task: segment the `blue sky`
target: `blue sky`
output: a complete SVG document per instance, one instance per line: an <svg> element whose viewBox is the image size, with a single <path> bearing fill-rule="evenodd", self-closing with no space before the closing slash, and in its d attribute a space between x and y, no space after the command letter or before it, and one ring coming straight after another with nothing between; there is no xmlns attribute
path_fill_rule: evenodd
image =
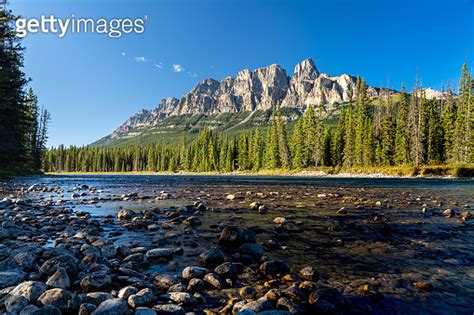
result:
<svg viewBox="0 0 474 315"><path fill-rule="evenodd" d="M462 63L471 64L473 51L473 15L474 5L472 0L353 1L345 0L305 1L291 0L236 1L224 0L40 0L10 0L10 7L14 13L28 18L37 17L43 14L66 18L74 14L79 17L136 18L147 16L144 34L129 34L115 40L103 35L69 34L61 39L51 34L30 34L23 41L25 48L25 71L32 80L31 84L43 105L52 113L49 145L82 145L90 143L110 133L132 114L142 108L153 109L162 97L173 96L180 97L197 83L208 76L219 80L246 68L252 69L278 63L291 74L296 63L306 58L312 58L321 72L337 75L343 73L365 76L370 85L385 85L388 79L392 87L399 88L402 81L411 86L418 71L425 85L440 88L443 82L457 82Z"/></svg>

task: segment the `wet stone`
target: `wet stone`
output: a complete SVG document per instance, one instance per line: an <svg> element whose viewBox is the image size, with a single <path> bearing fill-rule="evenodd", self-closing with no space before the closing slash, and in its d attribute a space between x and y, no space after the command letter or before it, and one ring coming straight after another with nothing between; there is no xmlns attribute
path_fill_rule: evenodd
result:
<svg viewBox="0 0 474 315"><path fill-rule="evenodd" d="M138 307L143 306L151 305L154 302L155 298L153 291L148 288L139 291L135 294L130 295L127 300L129 305L134 308Z"/></svg>
<svg viewBox="0 0 474 315"><path fill-rule="evenodd" d="M183 221L183 223L187 226L193 227L202 225L202 223L201 219L195 216L192 216Z"/></svg>
<svg viewBox="0 0 474 315"><path fill-rule="evenodd" d="M122 288L118 293L118 297L123 299L126 300L132 295L138 292L138 290L136 287L130 286L129 286Z"/></svg>
<svg viewBox="0 0 474 315"><path fill-rule="evenodd" d="M80 299L75 295L71 292L60 288L54 288L56 289L51 289L44 292L37 300L43 305L51 305L59 308L62 312L69 313L76 311L79 307Z"/></svg>
<svg viewBox="0 0 474 315"><path fill-rule="evenodd" d="M81 296L81 298L82 302L92 304L97 306L99 305L106 300L111 299L114 297L110 294L105 292L91 292Z"/></svg>
<svg viewBox="0 0 474 315"><path fill-rule="evenodd" d="M48 285L51 287L66 289L68 289L71 285L69 277L65 269L63 268L58 268L56 272L51 276L48 279L46 283Z"/></svg>
<svg viewBox="0 0 474 315"><path fill-rule="evenodd" d="M306 300L307 299L307 295L305 291L297 286L296 285L292 285L282 293L294 301L298 301L301 302Z"/></svg>
<svg viewBox="0 0 474 315"><path fill-rule="evenodd" d="M305 280L312 281L318 281L320 276L319 272L313 267L309 266L301 269L299 273L299 276Z"/></svg>
<svg viewBox="0 0 474 315"><path fill-rule="evenodd" d="M279 275L282 276L286 274L290 271L289 267L287 263L282 261L278 261L274 260L276 261L268 261L261 264L259 268L259 272L263 275L269 277L274 277Z"/></svg>
<svg viewBox="0 0 474 315"><path fill-rule="evenodd" d="M135 309L134 315L155 315L157 314L156 311L150 308L144 307L139 307Z"/></svg>
<svg viewBox="0 0 474 315"><path fill-rule="evenodd" d="M167 290L172 286L176 284L180 283L180 279L175 276L170 275L166 274L161 274L156 276L155 277L153 283L156 287L165 290ZM183 271L183 279L184 277L184 269Z"/></svg>
<svg viewBox="0 0 474 315"><path fill-rule="evenodd" d="M94 273L89 275L88 275L81 280L80 284L84 291L87 292L95 291L99 291L102 289L108 288L111 285L112 281L111 277L107 274L99 273Z"/></svg>
<svg viewBox="0 0 474 315"><path fill-rule="evenodd" d="M209 273L205 275L203 281L211 285L213 288L217 289L221 289L225 287L225 283L217 274L213 273Z"/></svg>
<svg viewBox="0 0 474 315"><path fill-rule="evenodd" d="M199 255L199 262L202 266L207 267L214 267L220 264L224 261L224 253L219 249L214 247L209 249L205 251Z"/></svg>
<svg viewBox="0 0 474 315"><path fill-rule="evenodd" d="M219 241L219 245L226 247L238 247L244 243L256 243L256 236L253 231L232 226L228 226L223 229L220 235Z"/></svg>
<svg viewBox="0 0 474 315"><path fill-rule="evenodd" d="M28 300L24 297L20 295L9 295L5 298L4 303L5 307L7 311L7 312L16 313L20 312L22 309L28 305Z"/></svg>
<svg viewBox="0 0 474 315"><path fill-rule="evenodd" d="M256 300L243 305L241 309L240 308L240 312L246 311L247 310L259 313L260 312L271 310L275 309L274 308L268 301L264 300Z"/></svg>
<svg viewBox="0 0 474 315"><path fill-rule="evenodd" d="M80 305L78 315L89 315L96 310L97 307L95 305L87 303L84 303Z"/></svg>
<svg viewBox="0 0 474 315"><path fill-rule="evenodd" d="M259 245L255 243L245 243L240 246L240 252L243 254L248 255L257 260L259 260L265 253L264 249Z"/></svg>
<svg viewBox="0 0 474 315"><path fill-rule="evenodd" d="M1 271L0 274L0 289L1 289L15 285L22 281L26 276L26 275L27 274L22 271L13 271L9 270L11 271Z"/></svg>
<svg viewBox="0 0 474 315"><path fill-rule="evenodd" d="M454 216L455 216L456 213L454 209L447 209L443 211L442 214L445 217L450 218Z"/></svg>
<svg viewBox="0 0 474 315"><path fill-rule="evenodd" d="M175 251L175 249L171 248L156 248L158 249L153 249L146 252L146 258L149 259L164 259L169 260L173 258Z"/></svg>
<svg viewBox="0 0 474 315"><path fill-rule="evenodd" d="M73 276L77 274L78 270L79 261L75 258L69 255L60 255L47 260L44 262L39 271L43 274L47 275L51 275L55 273L59 268L64 268L68 274L68 275Z"/></svg>
<svg viewBox="0 0 474 315"><path fill-rule="evenodd" d="M214 271L220 276L226 278L235 278L235 277L243 272L244 268L243 264L239 263L226 262L216 267Z"/></svg>
<svg viewBox="0 0 474 315"><path fill-rule="evenodd" d="M196 278L194 278L190 280L188 285L187 290L193 292L198 292L200 291L204 288L205 284L203 280Z"/></svg>
<svg viewBox="0 0 474 315"><path fill-rule="evenodd" d="M12 290L9 292L8 296L21 296L25 298L28 302L32 303L36 302L39 297L47 290L47 286L44 283L35 281L25 281L18 285Z"/></svg>
<svg viewBox="0 0 474 315"><path fill-rule="evenodd" d="M193 266L189 266L189 267L184 268L182 272L182 278L186 280L189 280L193 278L197 278L202 279L210 270L205 268Z"/></svg>
<svg viewBox="0 0 474 315"><path fill-rule="evenodd" d="M178 305L172 304L159 304L152 307L157 312L157 314L168 315L184 315L186 310L182 307Z"/></svg>
<svg viewBox="0 0 474 315"><path fill-rule="evenodd" d="M169 294L169 299L173 302L179 305L190 306L196 305L197 301L196 300L191 294L184 292L174 292Z"/></svg>
<svg viewBox="0 0 474 315"><path fill-rule="evenodd" d="M115 298L113 299L109 299L103 302L98 306L96 310L92 312L92 315L122 315L126 313L128 309L127 304L125 301L119 298Z"/></svg>

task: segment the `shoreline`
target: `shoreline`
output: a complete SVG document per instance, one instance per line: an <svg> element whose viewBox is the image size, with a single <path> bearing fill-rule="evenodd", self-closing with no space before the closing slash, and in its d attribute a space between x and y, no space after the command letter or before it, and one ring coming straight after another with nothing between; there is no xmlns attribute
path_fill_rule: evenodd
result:
<svg viewBox="0 0 474 315"><path fill-rule="evenodd" d="M218 172L214 171L210 172L193 172L187 171L165 172L140 171L122 172L48 172L43 175L141 175L145 175L149 176L154 175L186 176L259 176L263 177L267 176L282 177L299 177L344 178L398 178L402 179L421 178L454 179L474 179L474 165L446 165L444 166L403 167L371 168L357 168L337 170L334 168L328 168L301 170L271 170L249 171Z"/></svg>

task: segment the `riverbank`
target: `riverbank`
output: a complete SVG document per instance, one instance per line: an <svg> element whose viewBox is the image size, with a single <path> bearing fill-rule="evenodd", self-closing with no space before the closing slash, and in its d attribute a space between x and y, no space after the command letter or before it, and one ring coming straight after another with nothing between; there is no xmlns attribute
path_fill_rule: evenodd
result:
<svg viewBox="0 0 474 315"><path fill-rule="evenodd" d="M264 176L293 176L336 177L376 178L400 178L421 177L452 178L474 178L474 165L467 165L446 165L424 166L415 167L407 166L379 167L362 167L342 168L326 167L297 170L285 170L281 169L275 170L244 171L226 172L190 172L186 171L168 172L50 172L46 175L75 175L86 174L109 175L182 175L226 175L236 176L241 175Z"/></svg>

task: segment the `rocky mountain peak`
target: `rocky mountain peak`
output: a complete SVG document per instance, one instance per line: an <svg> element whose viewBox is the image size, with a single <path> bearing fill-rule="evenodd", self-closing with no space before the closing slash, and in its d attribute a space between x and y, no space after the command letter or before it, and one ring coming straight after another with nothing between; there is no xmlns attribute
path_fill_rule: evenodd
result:
<svg viewBox="0 0 474 315"><path fill-rule="evenodd" d="M211 78L207 78L200 82L180 99L172 97L161 100L158 107L150 111L140 111L129 119L113 133L112 137L128 132L134 128L144 126L153 126L169 116L189 114L203 114L226 113L274 109L278 103L283 107L290 107L305 111L308 105L314 105L323 104L327 112L331 111L336 103L347 102L350 97L350 92L355 86L356 78L345 74L338 76L332 76L320 73L312 59L305 59L296 65L292 76L288 77L287 73L280 65L276 64L252 70L247 69L239 71L235 76L228 76L220 82ZM379 90L372 88L370 95L375 97Z"/></svg>
<svg viewBox="0 0 474 315"><path fill-rule="evenodd" d="M305 59L296 65L293 74L292 80L295 81L313 81L319 76L319 72L312 59Z"/></svg>

